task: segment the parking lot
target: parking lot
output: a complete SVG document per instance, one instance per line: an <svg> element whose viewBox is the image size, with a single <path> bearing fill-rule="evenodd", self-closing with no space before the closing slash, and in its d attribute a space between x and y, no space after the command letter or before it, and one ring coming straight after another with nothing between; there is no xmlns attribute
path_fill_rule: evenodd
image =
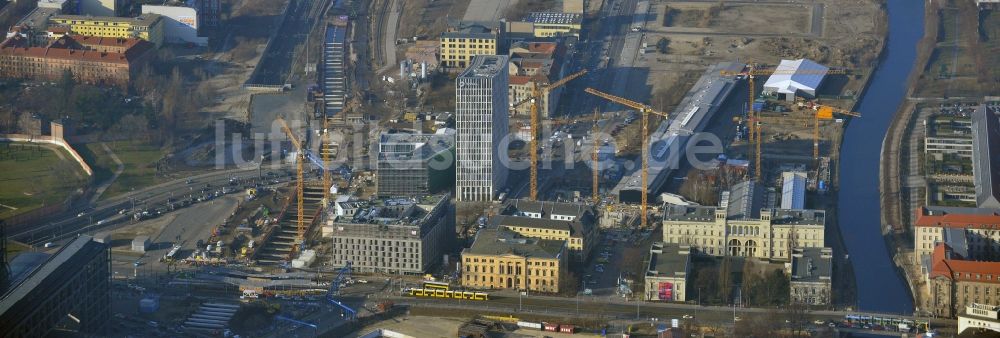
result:
<svg viewBox="0 0 1000 338"><path fill-rule="evenodd" d="M629 269L634 269L642 264L633 264L637 258L641 261L641 257L631 257L630 252L640 252L648 249L649 237L652 232L646 232L647 235L635 234L628 230L611 230L602 233L600 243L595 249L580 279L582 284L580 292L585 295L591 295L595 297L621 297L620 278L627 279L634 279L634 276L628 276L622 273Z"/></svg>

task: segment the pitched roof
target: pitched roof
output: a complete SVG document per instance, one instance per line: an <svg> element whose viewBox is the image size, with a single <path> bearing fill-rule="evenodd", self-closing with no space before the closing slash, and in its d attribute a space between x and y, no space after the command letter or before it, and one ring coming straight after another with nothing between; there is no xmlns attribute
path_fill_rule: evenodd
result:
<svg viewBox="0 0 1000 338"><path fill-rule="evenodd" d="M826 74L829 68L807 59L800 59L796 60L782 60L778 67L776 67L776 73L769 77L764 86L765 89L771 89L780 93L791 94L795 94L798 90L815 91L819 86Z"/></svg>
<svg viewBox="0 0 1000 338"><path fill-rule="evenodd" d="M965 260L960 256L952 251L948 245L943 243L938 243L931 257L932 261L932 267L929 273L930 278L941 277L956 281L963 281L1000 284L1000 262L971 261Z"/></svg>
<svg viewBox="0 0 1000 338"><path fill-rule="evenodd" d="M921 207L916 209L916 218L914 224L915 226L930 227L967 228L991 228L995 229L1000 228L1000 210L992 209L970 208L937 208Z"/></svg>
<svg viewBox="0 0 1000 338"><path fill-rule="evenodd" d="M562 253L565 246L565 241L552 240L524 237L505 229L487 228L479 231L471 247L462 252L466 253L480 255L505 255L509 254L529 258L558 259Z"/></svg>

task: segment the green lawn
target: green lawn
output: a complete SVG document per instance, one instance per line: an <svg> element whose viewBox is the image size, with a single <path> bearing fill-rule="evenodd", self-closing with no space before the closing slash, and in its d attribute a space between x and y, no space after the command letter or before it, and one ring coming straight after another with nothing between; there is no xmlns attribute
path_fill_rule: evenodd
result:
<svg viewBox="0 0 1000 338"><path fill-rule="evenodd" d="M59 150L66 160L61 160L54 150L38 145L21 143L0 143L0 205L0 219L29 211L45 205L60 203L70 196L75 190L83 188L89 179L77 163L73 161L65 151Z"/></svg>
<svg viewBox="0 0 1000 338"><path fill-rule="evenodd" d="M101 198L108 198L135 189L139 189L160 183L167 180L156 175L156 164L164 155L164 151L158 147L144 144L136 141L122 141L120 142L111 142L107 144L124 164L124 171L103 194ZM90 143L80 148L86 148L84 157L94 167L101 167L95 171L103 172L98 178L106 174L109 179L117 168L116 164L104 150L100 143Z"/></svg>

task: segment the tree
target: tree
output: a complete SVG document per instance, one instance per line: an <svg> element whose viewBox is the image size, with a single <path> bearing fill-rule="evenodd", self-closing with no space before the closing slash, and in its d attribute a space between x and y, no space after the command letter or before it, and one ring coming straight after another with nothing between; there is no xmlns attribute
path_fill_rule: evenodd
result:
<svg viewBox="0 0 1000 338"><path fill-rule="evenodd" d="M57 85L61 91L61 95L62 103L60 111L63 112L67 112L70 107L70 98L74 89L76 85L76 81L74 76L71 70L65 69Z"/></svg>
<svg viewBox="0 0 1000 338"><path fill-rule="evenodd" d="M662 54L667 54L669 50L669 46L670 40L665 37L661 37L658 41L656 45L657 51Z"/></svg>

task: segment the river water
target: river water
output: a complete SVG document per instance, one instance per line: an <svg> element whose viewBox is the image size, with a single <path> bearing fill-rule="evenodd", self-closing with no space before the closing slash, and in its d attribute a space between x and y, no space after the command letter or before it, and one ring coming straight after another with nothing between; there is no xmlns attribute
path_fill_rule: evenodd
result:
<svg viewBox="0 0 1000 338"><path fill-rule="evenodd" d="M857 287L857 310L864 311L911 314L914 308L907 285L896 270L882 236L881 227L879 191L879 168L881 144L892 119L906 92L906 81L915 60L917 44L923 34L923 0L888 0L889 36L882 60L857 108L862 117L853 121L847 128L841 151L840 182L838 217L841 230L853 265Z"/></svg>

